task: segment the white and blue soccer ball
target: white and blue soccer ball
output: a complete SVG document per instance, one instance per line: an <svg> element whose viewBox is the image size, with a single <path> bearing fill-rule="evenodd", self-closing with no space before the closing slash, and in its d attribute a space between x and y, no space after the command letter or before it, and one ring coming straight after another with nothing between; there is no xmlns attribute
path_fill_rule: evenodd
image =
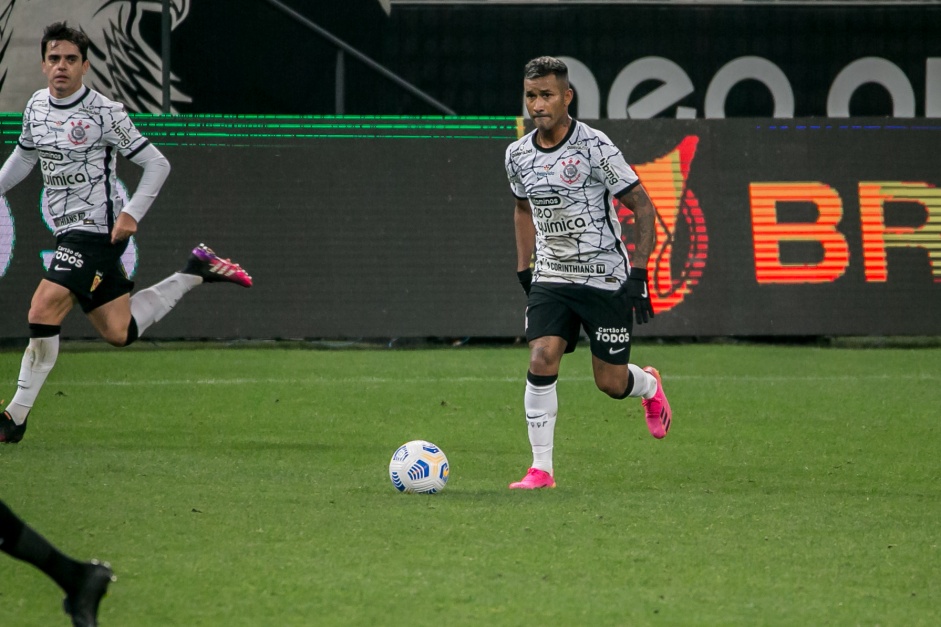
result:
<svg viewBox="0 0 941 627"><path fill-rule="evenodd" d="M389 468L390 479L394 487L401 492L432 494L442 491L446 486L449 476L449 462L444 452L437 446L430 442L422 440L415 440L406 443L399 447L392 456Z"/></svg>

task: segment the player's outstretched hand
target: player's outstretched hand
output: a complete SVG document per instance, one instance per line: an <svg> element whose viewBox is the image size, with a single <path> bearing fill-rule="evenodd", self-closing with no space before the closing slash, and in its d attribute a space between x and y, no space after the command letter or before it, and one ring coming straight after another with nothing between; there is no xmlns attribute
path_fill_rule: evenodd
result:
<svg viewBox="0 0 941 627"><path fill-rule="evenodd" d="M533 277L533 273L531 268L526 268L525 270L519 271L517 273L518 280L528 297L530 291Z"/></svg>
<svg viewBox="0 0 941 627"><path fill-rule="evenodd" d="M632 267L629 274L628 279L618 291L627 295L630 306L634 312L636 324L642 324L647 322L654 317L654 313L649 295L648 284L648 273L646 269Z"/></svg>

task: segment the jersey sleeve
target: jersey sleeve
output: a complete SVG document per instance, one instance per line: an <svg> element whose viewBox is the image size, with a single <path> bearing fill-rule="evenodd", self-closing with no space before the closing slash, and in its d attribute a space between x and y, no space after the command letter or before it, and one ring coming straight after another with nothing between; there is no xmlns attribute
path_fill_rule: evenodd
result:
<svg viewBox="0 0 941 627"><path fill-rule="evenodd" d="M131 161L142 167L144 171L140 181L131 199L122 211L128 214L138 222L142 219L156 198L171 169L168 161L157 148L148 143L143 148L131 157Z"/></svg>
<svg viewBox="0 0 941 627"><path fill-rule="evenodd" d="M505 155L505 167L507 176L512 194L518 199L527 199L526 191L521 179L519 166L512 157L513 145L507 148Z"/></svg>
<svg viewBox="0 0 941 627"><path fill-rule="evenodd" d="M598 143L592 153L591 167L593 176L603 182L612 195L619 196L639 183L638 176L628 163L619 148L603 133L598 132Z"/></svg>
<svg viewBox="0 0 941 627"><path fill-rule="evenodd" d="M31 98L26 107L23 116L21 129L21 133L17 141L18 146L25 150L35 150L35 145L30 126L31 110L33 98Z"/></svg>
<svg viewBox="0 0 941 627"><path fill-rule="evenodd" d="M0 169L0 195L4 195L11 189L25 178L31 171L37 162L39 156L35 150L25 150L18 144Z"/></svg>
<svg viewBox="0 0 941 627"><path fill-rule="evenodd" d="M120 153L127 158L132 157L150 143L148 140L140 133L128 115L123 105L119 103L113 103L105 114L103 139L104 143L117 147Z"/></svg>

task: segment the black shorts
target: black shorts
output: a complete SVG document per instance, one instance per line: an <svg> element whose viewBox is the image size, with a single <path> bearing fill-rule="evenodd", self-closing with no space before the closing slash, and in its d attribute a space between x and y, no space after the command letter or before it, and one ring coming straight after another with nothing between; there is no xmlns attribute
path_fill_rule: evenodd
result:
<svg viewBox="0 0 941 627"><path fill-rule="evenodd" d="M586 286L564 284L536 283L531 287L526 314L526 338L528 342L547 336L559 336L567 341L566 353L574 352L582 327L589 337L591 353L604 362L616 365L628 364L630 355L633 318L627 295L615 296L615 292Z"/></svg>
<svg viewBox="0 0 941 627"><path fill-rule="evenodd" d="M57 238L55 254L45 275L45 279L63 286L70 290L75 296L83 311L87 313L132 291L135 284L127 276L121 258L128 245L127 240L112 245L110 235L71 231Z"/></svg>

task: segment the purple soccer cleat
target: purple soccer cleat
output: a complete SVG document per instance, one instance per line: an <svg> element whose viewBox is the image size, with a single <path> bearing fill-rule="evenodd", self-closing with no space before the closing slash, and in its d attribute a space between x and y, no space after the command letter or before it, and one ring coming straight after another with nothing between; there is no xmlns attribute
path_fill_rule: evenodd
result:
<svg viewBox="0 0 941 627"><path fill-rule="evenodd" d="M253 286L252 278L239 264L220 257L211 249L202 243L194 248L183 272L188 274L192 274L202 277L205 282L231 282L247 288Z"/></svg>

